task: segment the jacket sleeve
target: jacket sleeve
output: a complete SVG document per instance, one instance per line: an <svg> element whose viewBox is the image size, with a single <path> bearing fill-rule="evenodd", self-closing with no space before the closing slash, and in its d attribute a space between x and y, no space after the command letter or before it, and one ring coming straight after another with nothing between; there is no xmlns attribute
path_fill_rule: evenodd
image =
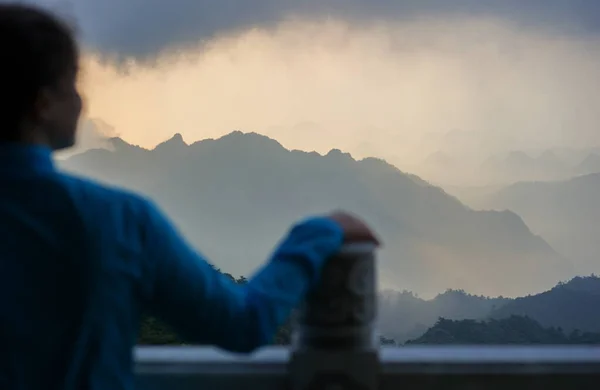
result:
<svg viewBox="0 0 600 390"><path fill-rule="evenodd" d="M308 219L294 226L266 263L243 285L237 284L213 268L201 255L194 251L156 207L149 202L145 212L143 257L149 309L175 329L189 342L214 345L233 352L250 352L271 342L276 332L319 279L323 265L328 258L340 249L343 241L343 231L337 223L327 218L316 218Z"/></svg>

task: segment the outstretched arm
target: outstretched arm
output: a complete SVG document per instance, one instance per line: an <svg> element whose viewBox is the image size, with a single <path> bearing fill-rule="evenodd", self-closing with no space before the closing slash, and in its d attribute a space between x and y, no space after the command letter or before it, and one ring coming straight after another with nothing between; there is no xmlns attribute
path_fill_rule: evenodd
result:
<svg viewBox="0 0 600 390"><path fill-rule="evenodd" d="M149 204L145 226L145 246L146 276L149 280L149 305L151 310L172 326L187 340L196 343L215 345L231 351L249 352L270 342L278 329L318 280L325 261L340 249L344 238L344 231L335 218L314 218L295 225L267 263L245 285L238 285L211 267L207 261L189 246L166 218L153 205Z"/></svg>

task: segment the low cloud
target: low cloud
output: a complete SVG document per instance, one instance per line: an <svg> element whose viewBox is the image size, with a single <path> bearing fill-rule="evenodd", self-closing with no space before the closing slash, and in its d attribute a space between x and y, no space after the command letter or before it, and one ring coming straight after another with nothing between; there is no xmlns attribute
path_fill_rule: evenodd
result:
<svg viewBox="0 0 600 390"><path fill-rule="evenodd" d="M600 26L600 3L586 0L423 0L181 0L28 0L53 9L77 20L84 41L96 50L106 53L147 57L166 50L194 45L200 40L213 38L223 33L238 32L255 27L271 27L290 17L313 20L320 18L344 19L357 26L379 21L395 21L406 22L422 17L442 18L459 16L491 18L500 18L525 27L560 29L563 33L597 33Z"/></svg>

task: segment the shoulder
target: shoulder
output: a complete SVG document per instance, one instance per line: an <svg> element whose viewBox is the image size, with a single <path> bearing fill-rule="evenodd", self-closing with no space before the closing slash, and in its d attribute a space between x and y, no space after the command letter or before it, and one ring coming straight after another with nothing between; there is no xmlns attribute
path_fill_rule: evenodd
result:
<svg viewBox="0 0 600 390"><path fill-rule="evenodd" d="M88 225L111 229L118 235L137 233L149 220L156 213L154 203L144 196L128 190L97 182L93 180L67 174L60 174L59 179L65 189L78 212Z"/></svg>
<svg viewBox="0 0 600 390"><path fill-rule="evenodd" d="M142 211L146 208L151 206L151 201L145 197L132 191L102 183L89 179L68 174L61 173L59 179L67 190L74 201L85 203L86 208L99 207L104 211L108 209L116 209L127 210L131 212Z"/></svg>

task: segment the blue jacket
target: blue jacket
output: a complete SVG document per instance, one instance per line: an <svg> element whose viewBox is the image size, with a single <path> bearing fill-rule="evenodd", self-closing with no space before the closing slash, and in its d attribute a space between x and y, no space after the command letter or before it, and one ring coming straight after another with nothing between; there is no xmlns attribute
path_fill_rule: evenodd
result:
<svg viewBox="0 0 600 390"><path fill-rule="evenodd" d="M132 348L136 341L141 311L148 310L167 322L192 343L212 344L231 351L249 352L270 342L276 331L318 279L324 261L341 247L344 235L339 225L326 218L309 219L293 227L271 258L244 286L237 285L213 269L202 256L193 250L152 202L140 196L61 173L54 168L50 150L42 147L11 144L0 146L0 375L0 389L129 389L133 387Z"/></svg>

